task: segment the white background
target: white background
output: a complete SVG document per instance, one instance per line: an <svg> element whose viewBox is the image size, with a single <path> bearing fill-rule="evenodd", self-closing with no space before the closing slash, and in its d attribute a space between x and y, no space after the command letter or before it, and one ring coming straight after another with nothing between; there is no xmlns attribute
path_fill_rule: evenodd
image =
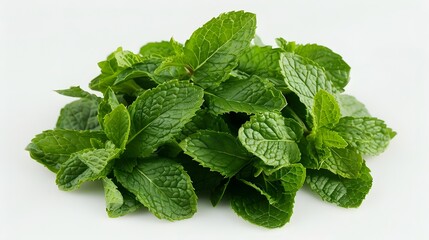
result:
<svg viewBox="0 0 429 240"><path fill-rule="evenodd" d="M408 0L336 0L298 0L268 1L235 0L119 1L95 0L88 1L28 0L0 0L0 149L1 172L0 177L0 239L241 239L429 239L429 198L428 115L429 47L429 10L428 1ZM359 209L345 209L323 202L316 196L305 189L298 193L291 221L281 229L269 230L250 224L235 215L226 203L213 209L207 199L199 199L199 210L192 219L172 223L155 218L145 210L117 219L109 219L105 213L102 187L96 183L87 184L76 192L62 192L56 188L54 174L32 160L24 149L34 135L53 127L61 107L71 100L52 91L78 84L87 89L88 82L98 74L97 62L119 46L136 52L142 44L151 41L167 40L172 36L179 41L184 42L196 28L222 12L241 9L257 13L257 33L266 44L273 44L276 36L303 43L318 43L329 47L342 55L352 68L351 81L346 91L364 102L372 114L386 121L398 134L384 154L367 160L374 179L372 190Z"/></svg>

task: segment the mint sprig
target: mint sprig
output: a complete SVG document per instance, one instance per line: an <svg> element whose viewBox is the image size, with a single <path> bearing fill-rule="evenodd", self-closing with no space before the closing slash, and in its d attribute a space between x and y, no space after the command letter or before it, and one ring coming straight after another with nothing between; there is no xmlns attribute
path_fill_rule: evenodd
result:
<svg viewBox="0 0 429 240"><path fill-rule="evenodd" d="M90 82L88 87L103 94L103 98L77 87L56 91L62 95L78 98L62 109L55 128L36 135L27 147L31 157L57 174L56 183L61 190L74 191L87 181L102 181L106 200L106 211L110 217L123 216L144 206L157 217L171 221L190 218L197 211L197 195L209 193L213 207L222 201L230 201L232 209L241 217L255 224L269 228L281 227L289 221L292 215L296 192L306 184L324 200L345 208L359 207L372 186L372 177L363 157L382 154L396 133L381 120L370 115L364 105L355 98L343 93L350 76L350 66L336 53L326 47L315 44L300 45L281 38L276 39L278 46L264 46L255 34L256 18L252 13L237 11L222 14L203 25L183 44L173 40L147 43L136 53L119 48L98 64L102 73Z"/></svg>

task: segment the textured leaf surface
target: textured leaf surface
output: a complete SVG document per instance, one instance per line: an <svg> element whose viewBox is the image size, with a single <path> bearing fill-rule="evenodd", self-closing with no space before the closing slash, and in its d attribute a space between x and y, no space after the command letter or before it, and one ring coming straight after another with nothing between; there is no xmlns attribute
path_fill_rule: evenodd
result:
<svg viewBox="0 0 429 240"><path fill-rule="evenodd" d="M137 201L134 195L123 188L118 187L111 179L107 178L103 178L103 185L105 196L106 205L106 209L108 216L113 218L117 217L122 216L135 211L141 207L141 203Z"/></svg>
<svg viewBox="0 0 429 240"><path fill-rule="evenodd" d="M244 147L250 152L263 160L268 165L276 167L290 164L300 160L300 152L297 143L303 134L303 130L298 123L291 119L285 119L282 115L271 112L266 113L260 113L255 115L239 129L239 138Z"/></svg>
<svg viewBox="0 0 429 240"><path fill-rule="evenodd" d="M271 174L272 175L267 176L267 180L270 181L280 181L283 187L283 192L287 194L295 194L303 185L305 181L306 177L306 170L304 166L300 164L292 164L292 165L285 167L279 169Z"/></svg>
<svg viewBox="0 0 429 240"><path fill-rule="evenodd" d="M96 130L100 129L97 117L98 101L93 99L87 98L83 98L72 102L64 106L61 110L60 115L58 119L56 124L56 128L60 129L79 130Z"/></svg>
<svg viewBox="0 0 429 240"><path fill-rule="evenodd" d="M326 47L315 44L307 44L305 45L298 45L294 50L295 53L299 55L309 59L317 63L321 67L325 70L325 73L328 79L332 82L332 86L336 88L337 90L342 91L349 81L350 70L350 66L343 60L341 56L337 54L330 49Z"/></svg>
<svg viewBox="0 0 429 240"><path fill-rule="evenodd" d="M247 187L243 187L243 189L238 190L233 193L231 201L231 206L236 213L241 217L246 220L250 222L264 227L271 228L277 228L282 226L289 222L291 216L293 212L293 208L294 200L295 195L284 194L280 200L275 204L270 204L266 197L262 195L253 189Z"/></svg>
<svg viewBox="0 0 429 240"><path fill-rule="evenodd" d="M237 12L231 12L222 14L218 17L211 20L193 33L189 40L186 41L184 48L184 61L190 66L192 73L192 80L199 85L205 88L217 85L226 79L231 71L236 65L237 59L249 45L255 34L256 22L256 18L254 14L241 11Z"/></svg>
<svg viewBox="0 0 429 240"><path fill-rule="evenodd" d="M173 47L169 41L162 41L160 42L152 42L148 43L141 47L139 53L144 56L147 57L154 57L161 58L171 56L175 54Z"/></svg>
<svg viewBox="0 0 429 240"><path fill-rule="evenodd" d="M68 160L71 154L88 148L92 148L91 139L98 139L104 142L106 138L103 132L65 130L58 129L56 130L49 130L35 136L27 147L26 149L30 152L31 157L44 165L52 171L57 172L63 163Z"/></svg>
<svg viewBox="0 0 429 240"><path fill-rule="evenodd" d="M287 87L285 83L284 78L281 72L280 65L280 49L274 49L269 46L259 47L261 46L252 46L246 50L240 58L238 64L237 69L250 75L256 75L267 79L274 84L277 88L284 89Z"/></svg>
<svg viewBox="0 0 429 240"><path fill-rule="evenodd" d="M362 156L355 151L356 150L349 148L338 149L340 148L329 148L330 152L331 152L331 156L324 160L321 165L322 168L327 169L332 172L345 178L356 178L359 176L359 172L362 166L363 161Z"/></svg>
<svg viewBox="0 0 429 240"><path fill-rule="evenodd" d="M218 87L213 89L207 90L205 97L209 109L216 114L220 114L228 112L237 112L252 113L272 111L279 111L286 105L286 101L280 90L275 89L271 83L263 79L256 76L253 76L247 79L243 79L231 78L224 82Z"/></svg>
<svg viewBox="0 0 429 240"><path fill-rule="evenodd" d="M316 139L317 144L316 147L321 148L325 147L344 148L348 146L348 143L342 138L340 134L334 131L324 128L322 128L317 130L317 137L316 135L317 141Z"/></svg>
<svg viewBox="0 0 429 240"><path fill-rule="evenodd" d="M214 171L218 172L227 177L231 177L234 175L244 166L250 161L250 156L244 147L242 147L235 137L227 133L217 132L206 130L202 130L190 136L180 143L180 145L186 154L192 157L195 161L199 162L202 166L207 167Z"/></svg>
<svg viewBox="0 0 429 240"><path fill-rule="evenodd" d="M387 147L390 141L396 134L393 130L387 127L383 120L371 117L363 117L357 118L349 117L345 117L340 119L340 121L334 129L353 147L361 154L373 155L377 155L383 152Z"/></svg>
<svg viewBox="0 0 429 240"><path fill-rule="evenodd" d="M112 112L106 115L104 119L104 130L108 138L114 143L117 148L124 150L127 142L130 130L130 124L131 126L130 118L129 114L125 106L121 104L115 108Z"/></svg>
<svg viewBox="0 0 429 240"><path fill-rule="evenodd" d="M354 97L346 94L341 94L336 96L341 110L341 114L344 118L346 116L357 117L370 117L370 115L364 104L359 101Z"/></svg>
<svg viewBox="0 0 429 240"><path fill-rule="evenodd" d="M181 133L178 137L181 141L182 140L188 136L198 131L199 130L211 130L221 132L229 132L229 128L227 124L223 119L221 116L212 114L209 111L205 110L198 110L192 120L186 124L185 125Z"/></svg>
<svg viewBox="0 0 429 240"><path fill-rule="evenodd" d="M323 200L333 203L346 208L352 208L360 206L362 202L372 186L372 177L370 174L370 170L364 164L357 179L346 179L324 170L307 170L307 177L306 181L309 185L311 189L321 196Z"/></svg>
<svg viewBox="0 0 429 240"><path fill-rule="evenodd" d="M197 198L193 189L190 178L183 169L181 165L169 159L156 158L150 159L142 159L141 163L135 167L131 173L118 170L115 171L115 175L120 183L132 193L136 195L137 199L150 210L153 214L159 218L170 220L178 220L191 217L196 211Z"/></svg>
<svg viewBox="0 0 429 240"><path fill-rule="evenodd" d="M184 125L189 122L199 108L203 101L203 91L202 89L187 82L170 81L155 88L145 92L135 100L129 109L131 120L131 130L126 152L128 156L134 157L141 156L147 156L156 150L157 147L170 140L176 135L180 133Z"/></svg>
<svg viewBox="0 0 429 240"><path fill-rule="evenodd" d="M308 109L312 109L314 102L314 97L319 90L322 89L332 94L332 84L327 78L322 68L318 67L314 62L295 54L286 52L281 54L280 62L280 66L282 70L282 74L284 75L286 83L290 90L294 92L298 96L300 100Z"/></svg>
<svg viewBox="0 0 429 240"><path fill-rule="evenodd" d="M314 98L313 115L314 119L313 124L314 122L314 128L320 128L324 127L331 128L337 124L341 116L340 108L334 96L323 90L317 92Z"/></svg>

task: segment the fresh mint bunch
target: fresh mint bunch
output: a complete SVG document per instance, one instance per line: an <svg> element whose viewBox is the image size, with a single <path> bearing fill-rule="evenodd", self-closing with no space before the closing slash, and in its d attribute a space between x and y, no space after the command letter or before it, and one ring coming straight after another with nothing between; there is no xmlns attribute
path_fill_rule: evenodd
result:
<svg viewBox="0 0 429 240"><path fill-rule="evenodd" d="M255 37L256 17L251 13L240 11L221 14L196 30L183 45L175 40L148 43L135 53L119 48L98 64L102 72L88 84L91 89L102 93L103 98L77 87L56 91L62 95L78 98L62 109L55 128L36 135L27 148L33 158L56 174L56 182L59 188L66 191L76 190L86 181L102 181L106 200L106 211L110 217L118 217L144 207L159 218L173 221L191 217L197 211L197 194L209 194L214 207L221 201L229 201L234 211L243 218L255 224L269 228L281 227L288 222L292 214L295 194L305 183L324 200L346 208L359 206L371 188L372 177L363 157L382 154L396 133L381 120L371 116L361 102L343 92L349 80L350 68L340 55L325 47L314 44L301 45L278 38L278 47L265 46Z"/></svg>

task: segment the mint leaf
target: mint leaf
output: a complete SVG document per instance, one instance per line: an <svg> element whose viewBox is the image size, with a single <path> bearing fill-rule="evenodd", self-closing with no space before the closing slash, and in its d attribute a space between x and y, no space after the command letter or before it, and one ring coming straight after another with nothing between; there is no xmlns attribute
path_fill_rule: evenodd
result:
<svg viewBox="0 0 429 240"><path fill-rule="evenodd" d="M325 147L344 148L348 146L348 143L342 138L340 134L334 131L326 129L327 128L322 128L317 130L316 143L316 147L320 149L321 148Z"/></svg>
<svg viewBox="0 0 429 240"><path fill-rule="evenodd" d="M345 117L340 119L339 123L336 125L335 129L350 145L356 149L356 151L362 154L373 155L377 155L383 152L387 147L390 141L396 134L393 130L387 127L383 120L371 117L363 117L357 118L349 117Z"/></svg>
<svg viewBox="0 0 429 240"><path fill-rule="evenodd" d="M321 196L322 199L328 202L334 203L341 207L350 208L355 208L361 205L362 202L372 186L372 177L369 170L364 163L359 173L359 177L355 179L349 179L341 177L324 170L317 171L313 170L307 170L307 177L306 181L309 185L311 189Z"/></svg>
<svg viewBox="0 0 429 240"><path fill-rule="evenodd" d="M256 23L256 19L254 14L241 11L236 12L231 12L222 14L218 17L211 20L195 31L189 39L185 42L183 60L187 65L192 74L191 79L196 83L204 88L216 86L227 78L229 74L236 65L237 59L249 45L255 34Z"/></svg>
<svg viewBox="0 0 429 240"><path fill-rule="evenodd" d="M211 130L221 132L229 132L229 128L227 124L221 116L217 115L215 115L211 113L205 109L206 110L199 110L197 111L195 116L191 119L191 121L186 124L185 125L181 133L178 137L179 140L182 140L188 136L198 131L199 130Z"/></svg>
<svg viewBox="0 0 429 240"><path fill-rule="evenodd" d="M297 54L313 61L323 68L328 79L332 82L332 86L339 91L344 91L344 87L348 84L350 75L350 66L343 60L341 56L337 54L330 49L326 47L315 44L307 44L305 45L297 45L294 51Z"/></svg>
<svg viewBox="0 0 429 240"><path fill-rule="evenodd" d="M248 48L239 59L237 69L250 75L256 75L263 78L267 79L274 84L276 88L281 89L287 88L285 83L284 78L281 72L280 64L280 57L281 49L274 49L269 46L259 47L261 46L253 46Z"/></svg>
<svg viewBox="0 0 429 240"><path fill-rule="evenodd" d="M117 148L124 150L127 143L130 130L130 124L131 126L130 118L129 114L125 106L121 104L119 105L108 114L104 118L104 130L108 138L114 143Z"/></svg>
<svg viewBox="0 0 429 240"><path fill-rule="evenodd" d="M359 102L355 97L345 94L340 94L336 96L341 110L341 114L344 118L346 116L359 117L369 117L371 116L363 103Z"/></svg>
<svg viewBox="0 0 429 240"><path fill-rule="evenodd" d="M71 97L84 98L95 99L99 98L97 96L86 91L85 91L78 86L73 86L68 89L56 90L56 92L62 95Z"/></svg>
<svg viewBox="0 0 429 240"><path fill-rule="evenodd" d="M180 133L183 126L193 117L195 113L200 107L203 101L203 91L202 89L187 82L170 81L145 92L136 99L129 109L131 120L131 131L127 146L126 154L130 157L147 156L152 153L162 144L172 139L175 135Z"/></svg>
<svg viewBox="0 0 429 240"><path fill-rule="evenodd" d="M332 154L328 157L321 163L321 167L330 171L345 178L351 178L351 179L359 177L360 172L359 172L362 166L363 160L360 154L358 154L353 148L348 147L346 148L330 148L326 149Z"/></svg>
<svg viewBox="0 0 429 240"><path fill-rule="evenodd" d="M142 56L152 58L162 58L170 56L175 55L175 52L172 45L169 41L162 41L160 42L151 42L146 44L141 47L139 52Z"/></svg>
<svg viewBox="0 0 429 240"><path fill-rule="evenodd" d="M220 203L224 196L229 185L231 178L227 178L212 190L210 196L210 200L212 204L213 207L217 206Z"/></svg>
<svg viewBox="0 0 429 240"><path fill-rule="evenodd" d="M86 149L92 148L91 139L99 139L104 142L106 138L103 132L91 131L84 131L64 130L59 129L55 130L49 130L35 136L25 150L29 151L32 158L44 165L53 172L57 172L63 163L67 161L73 153Z"/></svg>
<svg viewBox="0 0 429 240"><path fill-rule="evenodd" d="M313 108L314 101L314 97L321 88L329 93L333 93L332 84L328 79L323 69L318 66L314 62L296 54L285 52L281 54L280 61L280 66L282 70L282 74L284 75L286 83L289 89L297 95L302 103L309 109Z"/></svg>
<svg viewBox="0 0 429 240"><path fill-rule="evenodd" d="M293 164L288 166L281 168L274 172L270 175L266 177L267 181L280 181L283 187L283 192L287 194L294 194L301 188L305 181L306 177L306 169L303 165L299 164Z"/></svg>
<svg viewBox="0 0 429 240"><path fill-rule="evenodd" d="M130 80L133 80L141 86L146 84L153 87L156 84L151 80L154 76L153 75L155 71L162 62L158 59L147 59L142 61L119 72L116 77L113 83L113 87L119 85Z"/></svg>
<svg viewBox="0 0 429 240"><path fill-rule="evenodd" d="M98 101L96 100L85 98L83 98L72 102L64 106L61 110L60 115L57 121L56 126L57 129L82 130L99 130L100 128L97 117Z"/></svg>
<svg viewBox="0 0 429 240"><path fill-rule="evenodd" d="M180 145L186 154L192 157L195 161L199 162L202 166L209 168L213 171L218 172L227 177L232 177L250 161L250 156L244 148L240 144L235 137L227 133L217 132L206 130L201 130L182 141Z"/></svg>
<svg viewBox="0 0 429 240"><path fill-rule="evenodd" d="M281 199L278 200L276 204L270 204L267 198L252 189L246 186L237 188L232 196L231 203L232 208L239 216L252 223L269 228L277 228L283 226L289 221L293 211L294 195L284 194Z"/></svg>
<svg viewBox="0 0 429 240"><path fill-rule="evenodd" d="M256 76L253 76L247 79L243 79L231 78L224 82L219 86L212 89L206 90L205 98L209 109L216 114L220 114L230 112L237 112L252 113L272 111L280 111L286 104L286 100L280 91L274 88L270 82Z"/></svg>
<svg viewBox="0 0 429 240"><path fill-rule="evenodd" d="M142 160L141 163L136 166L131 173L126 172L119 170L115 170L115 175L118 181L127 189L136 196L138 200L152 212L156 217L169 220L178 220L191 217L196 211L197 198L193 189L190 178L183 169L181 165L171 160L163 158L147 158Z"/></svg>
<svg viewBox="0 0 429 240"><path fill-rule="evenodd" d="M314 97L314 104L312 114L313 112L314 120L313 122L315 130L316 129L324 127L331 128L335 126L338 122L341 116L340 109L338 104L334 96L323 90L319 90Z"/></svg>
<svg viewBox="0 0 429 240"><path fill-rule="evenodd" d="M251 117L250 121L246 122L239 130L239 138L244 147L250 152L263 160L265 164L276 167L278 166L282 166L297 162L300 160L300 152L297 143L303 134L303 130L298 123L291 119L286 119L279 114L275 113L260 113Z"/></svg>
<svg viewBox="0 0 429 240"><path fill-rule="evenodd" d="M135 196L122 187L116 185L111 179L107 178L103 178L103 186L105 195L106 205L106 209L108 216L113 218L117 217L122 216L135 211L141 207L141 203L138 202L135 198Z"/></svg>

